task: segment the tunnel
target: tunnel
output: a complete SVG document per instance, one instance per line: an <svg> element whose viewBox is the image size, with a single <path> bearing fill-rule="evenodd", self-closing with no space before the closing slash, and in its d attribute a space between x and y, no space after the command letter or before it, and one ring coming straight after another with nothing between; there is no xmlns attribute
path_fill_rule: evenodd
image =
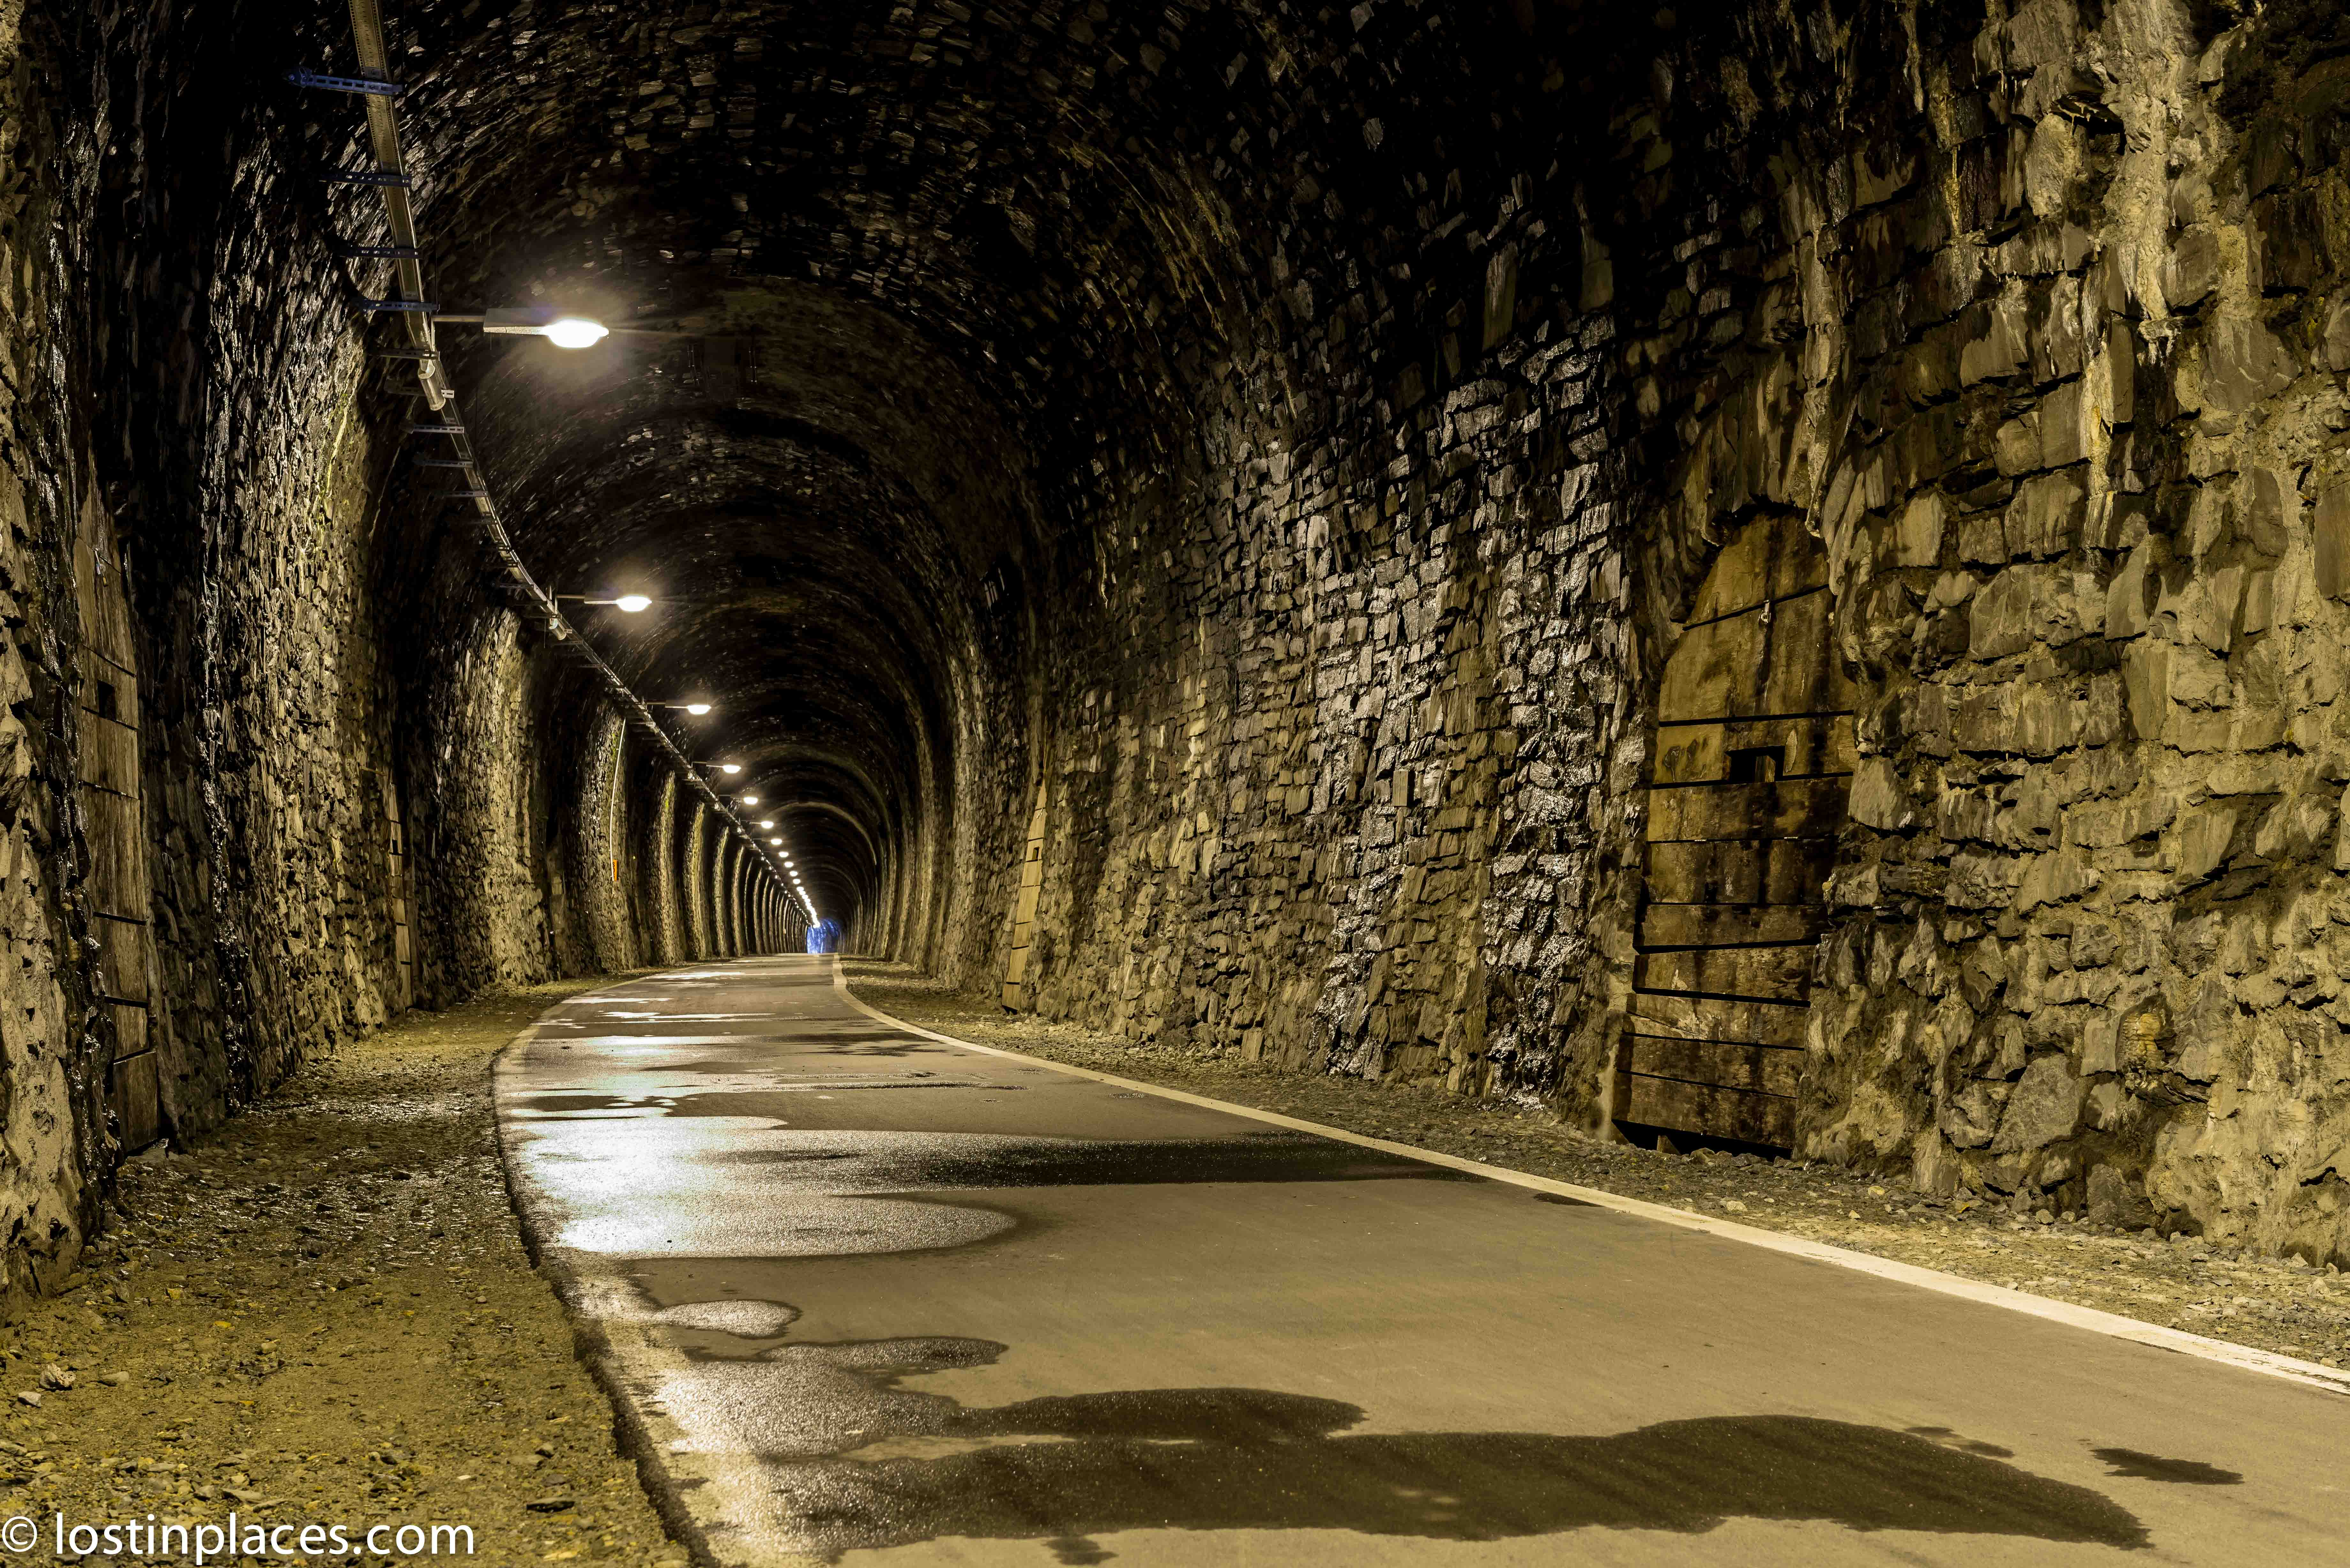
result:
<svg viewBox="0 0 2350 1568"><path fill-rule="evenodd" d="M2350 19L2318 0L1928 0L1639 6L1573 0L38 0L2 7L0 638L0 1201L11 1312L68 1288L133 1162L223 1137L305 1070L391 1027L533 986L813 953L890 966L1009 1027L1091 1031L1132 1064L1463 1105L1603 1147L1804 1164L1901 1202L2050 1215L2316 1270L2350 1264Z"/></svg>

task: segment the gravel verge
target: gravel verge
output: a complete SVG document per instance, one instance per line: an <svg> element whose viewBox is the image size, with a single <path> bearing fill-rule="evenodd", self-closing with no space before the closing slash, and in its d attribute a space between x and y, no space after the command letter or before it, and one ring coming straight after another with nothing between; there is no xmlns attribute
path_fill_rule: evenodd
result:
<svg viewBox="0 0 2350 1568"><path fill-rule="evenodd" d="M275 1094L189 1152L127 1166L109 1227L66 1292L0 1331L0 1514L36 1517L49 1560L53 1514L78 1522L239 1522L469 1525L478 1563L601 1561L683 1568L689 1553L671 1541L616 1443L612 1407L577 1358L569 1319L525 1252L505 1185L487 1096L491 1058L550 1005L614 977L508 992L441 1013L418 1013L299 1070ZM88 1557L91 1564L190 1560L130 1552ZM336 1563L391 1563L396 1554L355 1552Z"/></svg>
<svg viewBox="0 0 2350 1568"><path fill-rule="evenodd" d="M1175 1088L1640 1199L1719 1216L1882 1257L2336 1367L2350 1365L2350 1281L2335 1269L2211 1248L2199 1239L2120 1231L2044 1210L2025 1215L1964 1198L1949 1202L1920 1198L1898 1180L1857 1175L1840 1168L1705 1150L1677 1155L1596 1141L1534 1111L1449 1095L1439 1089L1283 1071L1223 1054L1154 1049L1074 1024L1013 1013L899 965L844 959L844 971L857 997L901 1019L988 1045Z"/></svg>

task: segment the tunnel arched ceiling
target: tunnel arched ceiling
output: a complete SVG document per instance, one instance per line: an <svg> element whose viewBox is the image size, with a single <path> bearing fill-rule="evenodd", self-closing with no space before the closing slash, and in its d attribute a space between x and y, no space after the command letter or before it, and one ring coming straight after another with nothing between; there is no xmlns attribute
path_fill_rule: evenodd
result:
<svg viewBox="0 0 2350 1568"><path fill-rule="evenodd" d="M852 902L881 874L881 857L947 793L975 692L1018 701L1029 587L1090 571L1076 493L1107 475L1119 450L1180 445L1187 379L1218 356L1243 352L1253 311L1310 321L1363 268L1381 291L1455 286L1421 263L1423 207L1469 181L1507 189L1505 147L1559 84L1526 49L1531 5L1458 12L1409 0L1372 0L1346 13L1257 3L1132 6L1057 1L1018 11L954 3L448 4L391 6L391 54L414 85L403 101L436 292L449 306L547 301L629 327L581 355L443 329L500 503L534 571L565 593L639 588L662 603L639 620L589 610L580 623L650 700L705 695L723 705L701 732L779 801L795 802L812 884ZM364 192L340 214L348 230L367 223Z"/></svg>

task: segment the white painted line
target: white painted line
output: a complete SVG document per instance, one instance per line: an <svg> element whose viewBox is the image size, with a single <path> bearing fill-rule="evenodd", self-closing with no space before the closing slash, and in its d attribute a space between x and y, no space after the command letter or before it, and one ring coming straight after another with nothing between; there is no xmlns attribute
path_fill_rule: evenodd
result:
<svg viewBox="0 0 2350 1568"><path fill-rule="evenodd" d="M881 1023L937 1042L1405 1157L1675 1226L1700 1231L2161 1349L2198 1357L2338 1394L2350 1394L2350 1370L2334 1368L1798 1237L1510 1169L1194 1094L971 1042L907 1023L866 1003L850 992L836 954L833 965L833 987L850 1006Z"/></svg>

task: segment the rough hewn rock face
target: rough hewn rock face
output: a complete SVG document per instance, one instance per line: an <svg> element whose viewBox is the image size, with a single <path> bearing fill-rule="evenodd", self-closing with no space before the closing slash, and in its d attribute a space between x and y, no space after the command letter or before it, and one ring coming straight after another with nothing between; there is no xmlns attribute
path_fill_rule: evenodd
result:
<svg viewBox="0 0 2350 1568"><path fill-rule="evenodd" d="M52 1283L71 1269L117 1161L158 1134L186 1138L217 1123L303 1058L418 1000L431 1006L491 985L633 962L703 866L654 867L612 826L634 746L534 628L484 594L477 541L450 535L394 479L404 408L382 389L323 231L317 186L287 178L306 160L281 101L253 97L225 63L285 33L283 12L256 4L200 16L126 6L0 7L0 929L10 954L0 992L0 1299ZM783 921L755 935L736 924L734 944L786 940ZM643 916L610 889L645 888Z"/></svg>
<svg viewBox="0 0 2350 1568"><path fill-rule="evenodd" d="M9 1299L57 1279L92 1210L96 1179L109 1164L102 1078L114 1044L96 992L95 967L80 961L89 915L76 892L88 874L88 849L73 801L78 747L64 653L73 647L78 618L66 549L88 481L79 433L64 415L62 368L43 341L71 296L66 258L55 245L57 195L39 173L56 152L60 130L36 86L50 40L26 35L22 6L0 7L0 121L6 124L7 182L0 190L0 572L5 572L0 643L0 931L5 941L5 1012L0 1012L0 1215L5 1215L4 1293Z"/></svg>
<svg viewBox="0 0 2350 1568"><path fill-rule="evenodd" d="M2350 414L2327 343L2350 235L2320 217L2342 185L2343 73L2311 57L2341 51L2340 16L2290 6L2223 34L2200 30L2185 9L2035 4L1921 47L1910 124L1887 128L1900 156L1804 192L1799 246L1844 260L1819 278L1844 319L1812 318L1817 405L1853 410L1814 514L1837 564L1843 645L1867 688L1861 738L1883 805L1848 841L1838 884L1854 916L1827 945L1804 1100L1806 1146L1832 1157L1910 1163L1921 1186L1981 1185L2121 1216L2145 1193L2166 1220L2257 1244L2338 1256L2349 1243L2335 1160L2350 1109L2339 1058L2336 832L2345 762L2334 711L2345 626L2324 520Z"/></svg>
<svg viewBox="0 0 2350 1568"><path fill-rule="evenodd" d="M2213 1231L2255 1244L2342 1255L2337 908L2344 758L2335 726L2350 491L2343 477L2342 92L2334 16L2284 11L2221 33L2184 7L1922 9L1914 36L1731 16L1659 31L1635 97L1611 94L1607 139L1553 183L1443 207L1394 255L1309 248L1327 335L1213 367L1191 467L1136 476L1102 566L1118 639L1158 627L1163 654L1074 659L1053 731L1053 833L1036 943L1042 1006L1139 1032L1349 1072L1431 1074L1606 1116L1611 1021L1632 971L1627 916L1648 693L1712 548L1773 507L1800 516L1828 552L1838 654L1857 691L1859 758L1796 1100L1801 1148L2061 1206ZM1378 283L1428 265L1440 227L1485 261L1486 288L1409 312Z"/></svg>

